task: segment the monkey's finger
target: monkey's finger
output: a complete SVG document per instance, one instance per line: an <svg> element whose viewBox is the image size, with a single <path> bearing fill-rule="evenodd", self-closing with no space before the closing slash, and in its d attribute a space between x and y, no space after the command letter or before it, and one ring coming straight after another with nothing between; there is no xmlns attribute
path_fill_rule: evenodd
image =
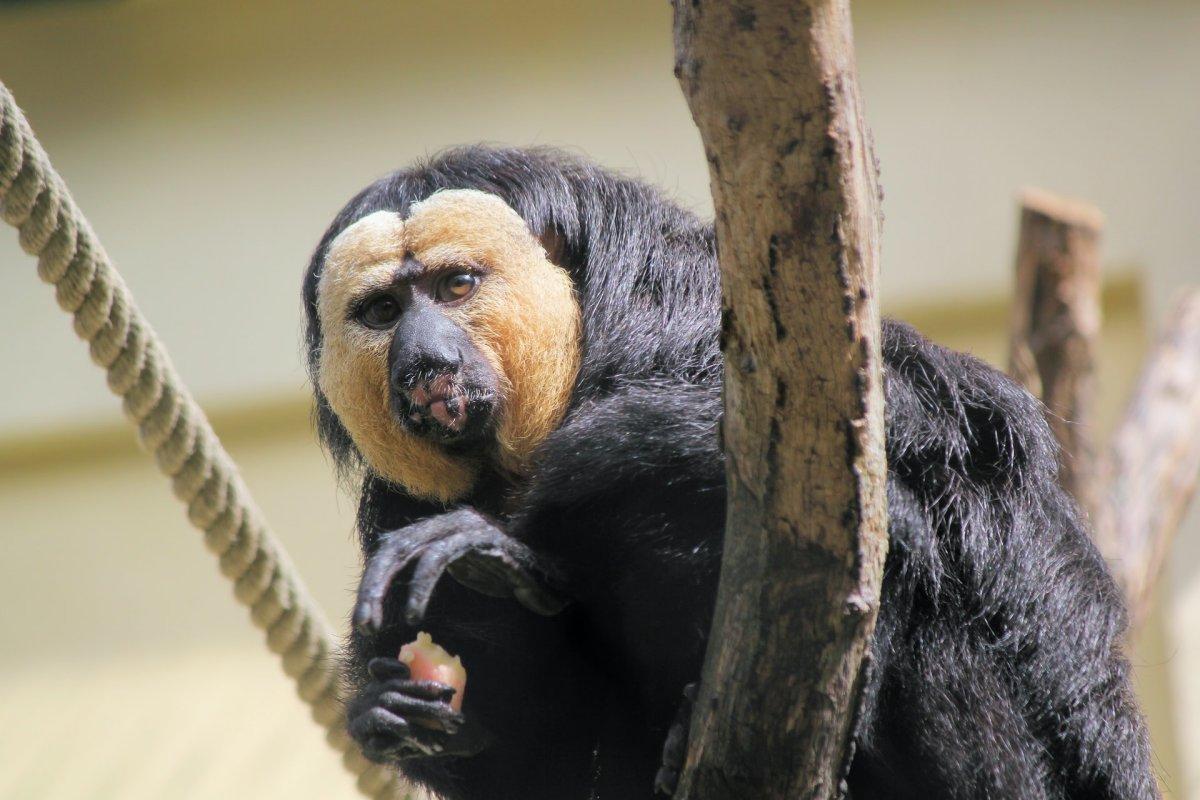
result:
<svg viewBox="0 0 1200 800"><path fill-rule="evenodd" d="M402 717L383 707L376 705L348 720L347 729L351 736L372 752L367 752L368 757L377 760L388 755L410 736L411 730L408 722Z"/></svg>
<svg viewBox="0 0 1200 800"><path fill-rule="evenodd" d="M409 625L418 625L424 617L429 602L435 588L451 562L462 555L467 547L465 537L453 536L447 539L435 543L425 550L413 573L409 586L409 592L405 615Z"/></svg>
<svg viewBox="0 0 1200 800"><path fill-rule="evenodd" d="M400 692L383 692L378 699L379 706L391 713L409 720L417 720L430 723L447 734L455 734L466 719L460 712L454 711L448 702L427 700Z"/></svg>
<svg viewBox="0 0 1200 800"><path fill-rule="evenodd" d="M534 559L526 557L521 545L514 543L510 546L497 549L475 550L449 566L449 571L458 580L461 573L470 576L463 582L471 587L471 577L507 587L506 596L511 595L526 608L544 616L552 616L562 611L568 603L567 599L547 587L548 580L542 580L540 571L536 573L526 565L534 563Z"/></svg>
<svg viewBox="0 0 1200 800"><path fill-rule="evenodd" d="M411 676L411 671L408 665L396 658L386 657L377 657L370 660L367 665L368 672L372 677L381 682L393 679L408 680Z"/></svg>
<svg viewBox="0 0 1200 800"><path fill-rule="evenodd" d="M513 583L508 570L496 564L485 554L470 552L448 565L447 572L461 584L481 594L499 598L509 598L513 593Z"/></svg>
<svg viewBox="0 0 1200 800"><path fill-rule="evenodd" d="M470 531L453 535L433 543L423 551L410 581L406 618L410 625L416 625L422 620L433 593L443 574L450 570L453 575L457 564L468 564L466 572L480 580L474 581L468 576L463 585L490 596L506 597L516 592L538 593L539 588L535 580L522 566L522 557L530 560L528 551L502 533Z"/></svg>
<svg viewBox="0 0 1200 800"><path fill-rule="evenodd" d="M449 703L457 691L453 686L434 680L422 680L418 681L397 679L382 682L380 686L381 692L396 692L426 700Z"/></svg>
<svg viewBox="0 0 1200 800"><path fill-rule="evenodd" d="M450 565L450 572L457 578L462 575L465 583L484 593L493 593L506 597L512 594L514 589L536 583L526 566L534 560L523 553L521 545L510 540L501 544L488 543L471 549Z"/></svg>
<svg viewBox="0 0 1200 800"><path fill-rule="evenodd" d="M363 634L377 631L383 626L383 602L392 581L411 561L418 551L408 540L398 537L388 537L368 562L360 584L352 622Z"/></svg>

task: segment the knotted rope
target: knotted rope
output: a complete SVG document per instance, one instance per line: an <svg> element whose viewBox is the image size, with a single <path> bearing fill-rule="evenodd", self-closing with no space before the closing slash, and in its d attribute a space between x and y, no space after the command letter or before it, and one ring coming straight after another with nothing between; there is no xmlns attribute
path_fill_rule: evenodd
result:
<svg viewBox="0 0 1200 800"><path fill-rule="evenodd" d="M174 493L186 506L189 522L203 532L206 546L218 557L220 571L233 582L235 597L250 609L251 621L266 633L266 645L281 658L284 670L296 683L299 696L310 706L313 718L327 730L326 738L357 778L357 785L366 796L382 799L401 795L402 783L391 771L367 761L346 733L337 688L336 642L329 627L251 497L236 468L170 362L166 350L135 305L132 296L42 148L8 89L0 82L0 216L19 231L19 245L37 260L40 279L55 286L58 305L73 315L76 334L88 343L93 361L106 370L109 389L122 399L124 412L137 427L141 444L154 455L159 470L171 480Z"/></svg>

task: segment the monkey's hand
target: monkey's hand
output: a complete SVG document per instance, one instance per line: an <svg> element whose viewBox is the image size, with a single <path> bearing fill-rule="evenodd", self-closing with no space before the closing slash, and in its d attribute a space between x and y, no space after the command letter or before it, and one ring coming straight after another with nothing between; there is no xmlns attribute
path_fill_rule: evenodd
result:
<svg viewBox="0 0 1200 800"><path fill-rule="evenodd" d="M408 666L394 658L374 658L367 665L371 680L347 706L348 730L368 758L379 763L410 758L473 755L484 748L487 738L485 732L451 707L450 701L455 689L439 682L412 680Z"/></svg>
<svg viewBox="0 0 1200 800"><path fill-rule="evenodd" d="M462 584L483 594L498 597L512 597L538 614L553 615L562 610L567 600L552 588L561 583L554 570L530 548L507 534L497 522L469 507L425 519L386 534L377 550L369 559L360 585L354 613L354 625L367 634L382 628L384 601L393 579L408 566L413 565L404 617L410 625L419 625L441 575L447 571Z"/></svg>

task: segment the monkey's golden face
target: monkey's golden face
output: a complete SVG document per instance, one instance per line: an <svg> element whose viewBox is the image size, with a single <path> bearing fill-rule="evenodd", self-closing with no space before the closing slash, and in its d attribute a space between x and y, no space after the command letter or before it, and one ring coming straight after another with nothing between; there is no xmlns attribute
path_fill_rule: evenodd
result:
<svg viewBox="0 0 1200 800"><path fill-rule="evenodd" d="M520 216L496 196L473 190L442 191L413 206L406 221L394 212L378 211L349 226L330 245L318 287L318 307L323 339L318 371L319 386L372 470L420 497L450 502L468 493L486 462L518 477L529 469L532 452L562 420L580 361L580 313L569 275L551 262Z"/></svg>

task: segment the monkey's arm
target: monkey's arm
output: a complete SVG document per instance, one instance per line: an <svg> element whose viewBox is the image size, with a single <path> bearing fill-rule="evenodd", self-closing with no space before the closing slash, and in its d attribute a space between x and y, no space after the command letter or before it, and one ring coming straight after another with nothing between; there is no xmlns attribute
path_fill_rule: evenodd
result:
<svg viewBox="0 0 1200 800"><path fill-rule="evenodd" d="M453 688L436 682L412 680L408 666L398 660L399 646L412 639L416 632L394 623L395 610L390 608L386 627L383 607L374 610L370 625L357 620L361 602L356 609L356 630L352 631L346 668L347 682L354 690L346 705L347 728L370 759L380 762L417 757L472 753L481 749L487 737L480 726L452 708ZM439 514L441 508L435 504L420 501L394 490L384 482L369 476L364 483L358 511L358 524L368 570L376 555L387 547L391 533Z"/></svg>
<svg viewBox="0 0 1200 800"><path fill-rule="evenodd" d="M379 536L376 551L367 559L352 620L359 636L371 641L385 626L385 602L394 579L409 569L403 617L409 628L421 626L442 573L448 571L464 586L487 597L514 598L527 608L546 617L560 612L566 602L549 588L561 582L529 548L509 537L495 520L469 507L447 513L435 514ZM397 660L394 641L388 654L371 658L366 667L371 678L347 708L349 728L368 756L380 761L451 754L460 756L478 753L493 739L476 718L454 711L450 704L455 691L443 683L413 680L407 665Z"/></svg>
<svg viewBox="0 0 1200 800"><path fill-rule="evenodd" d="M385 600L397 575L409 569L404 615L409 625L419 624L442 576L448 571L460 583L488 597L511 597L539 615L560 613L569 598L610 577L615 558L633 557L653 587L668 576L657 569L665 566L672 575L695 566L698 558L710 572L719 558L723 472L717 433L721 394L715 388L663 381L632 384L580 406L546 442L516 514L508 525L469 507L427 517L382 534L364 572L353 619L362 632L380 629Z"/></svg>
<svg viewBox="0 0 1200 800"><path fill-rule="evenodd" d="M411 632L427 602L429 611L421 625L438 637L439 608L469 602L473 608L454 611L453 619L478 621L516 604L486 595L507 594L547 612L560 604L547 603L546 588L571 598L574 610L550 619L529 614L524 625L548 625L564 632L565 640L539 640L532 651L541 665L561 664L566 640L569 657L603 673L604 685L618 688L593 691L592 698L610 718L601 751L613 760L610 775L641 775L639 789L649 788L684 686L698 677L719 567L724 516L724 475L716 426L721 409L720 388L664 381L622 385L601 397L582 403L545 443L535 471L506 530L471 508L440 514L380 534L365 574L357 618L369 633L382 618L385 630L399 621ZM474 687L480 661L464 658ZM483 698L479 690L468 688L467 700ZM445 570L459 580L437 582ZM511 685L499 692L513 698ZM612 690L624 699L614 703Z"/></svg>
<svg viewBox="0 0 1200 800"><path fill-rule="evenodd" d="M380 627L385 598L398 573L411 569L404 615L411 626L419 623L440 580L446 572L471 589L492 597L513 597L536 614L551 615L561 611L568 599L609 578L616 556L632 555L652 587L667 577L656 566L665 566L672 575L691 570L689 580L717 569L722 518L723 461L716 428L721 412L720 391L714 387L664 380L632 383L581 404L539 450L536 470L508 526L470 507L431 516L383 534L364 574L354 616L356 626L367 631Z"/></svg>
<svg viewBox="0 0 1200 800"><path fill-rule="evenodd" d="M396 764L411 779L427 785L450 800L466 797L522 797L531 800L555 800L570 796L572 784L588 771L594 741L594 721L605 695L595 688L595 672L578 651L570 647L567 633L577 622L572 608L552 617L536 615L512 599L490 597L453 581L442 581L430 599L419 627L409 624L405 614L413 563L394 574L392 590L384 596L379 627L352 628L345 670L349 693L347 712L349 731L374 761ZM358 512L365 560L370 564L387 544L423 521L446 515L439 505L417 501L383 481L369 480ZM415 681L397 657L401 646L415 639L419 631L428 632L436 642L461 659L469 674L460 714L451 708L446 686Z"/></svg>

